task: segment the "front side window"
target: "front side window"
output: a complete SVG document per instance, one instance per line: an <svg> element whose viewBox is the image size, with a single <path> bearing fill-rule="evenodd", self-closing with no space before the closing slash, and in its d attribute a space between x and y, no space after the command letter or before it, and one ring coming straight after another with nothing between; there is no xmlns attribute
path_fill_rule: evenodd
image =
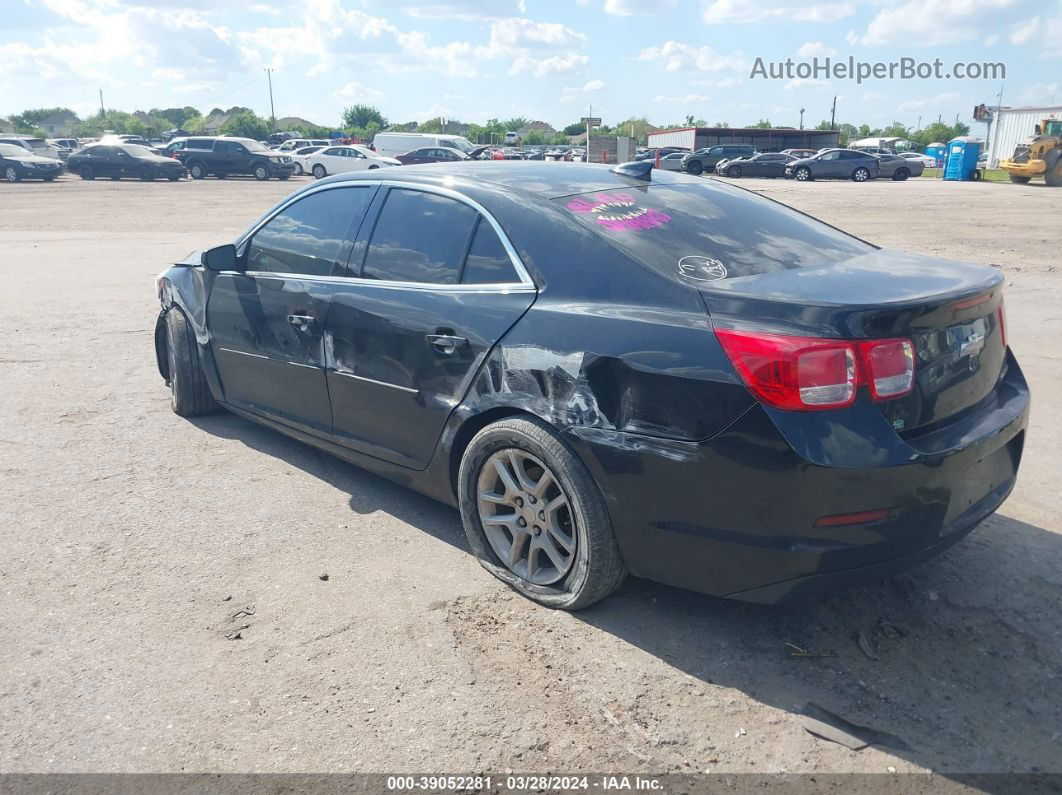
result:
<svg viewBox="0 0 1062 795"><path fill-rule="evenodd" d="M336 260L348 238L353 224L360 221L368 206L374 190L366 187L347 187L316 192L304 197L280 212L255 233L247 250L247 270L322 276L331 274Z"/></svg>
<svg viewBox="0 0 1062 795"><path fill-rule="evenodd" d="M834 150L823 154L818 159L822 161L831 161L838 160L840 155L839 151Z"/></svg>
<svg viewBox="0 0 1062 795"><path fill-rule="evenodd" d="M444 196L413 190L393 188L389 192L372 234L362 273L363 278L391 281L444 284L456 284L459 279L461 267L478 214L472 207Z"/></svg>

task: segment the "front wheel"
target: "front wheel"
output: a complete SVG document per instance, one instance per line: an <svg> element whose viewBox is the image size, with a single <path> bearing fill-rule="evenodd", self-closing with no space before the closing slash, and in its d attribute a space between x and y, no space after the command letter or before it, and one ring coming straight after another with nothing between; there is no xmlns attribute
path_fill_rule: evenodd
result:
<svg viewBox="0 0 1062 795"><path fill-rule="evenodd" d="M1046 185L1052 187L1062 187L1062 157L1060 157L1054 166L1054 167L1046 171L1044 177Z"/></svg>
<svg viewBox="0 0 1062 795"><path fill-rule="evenodd" d="M303 169L300 163L296 163L295 166L294 175L298 176L302 176L304 173Z"/></svg>
<svg viewBox="0 0 1062 795"><path fill-rule="evenodd" d="M324 166L320 164L316 164L312 169L313 176L317 179L321 179L325 177L327 172Z"/></svg>
<svg viewBox="0 0 1062 795"><path fill-rule="evenodd" d="M95 174L93 169L89 166L83 166L78 173L82 179L87 181L91 181L95 179Z"/></svg>
<svg viewBox="0 0 1062 795"><path fill-rule="evenodd" d="M142 181L154 181L154 174L150 168L145 167L141 169L139 176Z"/></svg>
<svg viewBox="0 0 1062 795"><path fill-rule="evenodd" d="M692 175L698 175L702 174L704 169L703 164L699 161L695 160L690 162L687 168L687 172Z"/></svg>
<svg viewBox="0 0 1062 795"><path fill-rule="evenodd" d="M54 176L46 176L42 179L46 182L51 182L55 181L56 177Z"/></svg>
<svg viewBox="0 0 1062 795"><path fill-rule="evenodd" d="M16 167L12 166L7 166L4 171L4 177L7 182L12 183L18 182L21 180L21 176Z"/></svg>
<svg viewBox="0 0 1062 795"><path fill-rule="evenodd" d="M173 176L168 176L167 179L172 182L177 182L180 178L180 177L176 175L171 175Z"/></svg>
<svg viewBox="0 0 1062 795"><path fill-rule="evenodd" d="M218 409L202 371L196 338L183 312L175 306L166 313L166 332L168 379L171 390L171 407L176 414L186 417L197 416L212 413Z"/></svg>
<svg viewBox="0 0 1062 795"><path fill-rule="evenodd" d="M1012 183L1021 184L1026 184L1030 182L1030 177L1011 174L1009 178Z"/></svg>
<svg viewBox="0 0 1062 795"><path fill-rule="evenodd" d="M902 181L906 180L910 177L910 173L908 169L904 168L900 168L895 171L892 177L893 180L898 181Z"/></svg>
<svg viewBox="0 0 1062 795"><path fill-rule="evenodd" d="M809 167L799 167L794 173L794 178L798 181L809 181L811 178L811 173Z"/></svg>
<svg viewBox="0 0 1062 795"><path fill-rule="evenodd" d="M740 178L742 175L742 170L739 166L734 166L726 170L725 176L728 176L736 178Z"/></svg>
<svg viewBox="0 0 1062 795"><path fill-rule="evenodd" d="M626 571L600 490L587 469L555 431L535 418L510 418L488 425L472 439L462 458L458 478L459 493L463 525L471 547L483 566L519 593L547 607L573 610L586 607L608 596L624 581Z"/></svg>
<svg viewBox="0 0 1062 795"><path fill-rule="evenodd" d="M269 169L264 165L257 165L253 170L253 175L256 180L261 181L269 180Z"/></svg>
<svg viewBox="0 0 1062 795"><path fill-rule="evenodd" d="M196 180L201 180L205 178L207 174L205 166L200 163L196 162L189 165L189 173L192 178Z"/></svg>
<svg viewBox="0 0 1062 795"><path fill-rule="evenodd" d="M858 182L865 182L869 177L869 170L863 167L855 169L852 175L852 180Z"/></svg>

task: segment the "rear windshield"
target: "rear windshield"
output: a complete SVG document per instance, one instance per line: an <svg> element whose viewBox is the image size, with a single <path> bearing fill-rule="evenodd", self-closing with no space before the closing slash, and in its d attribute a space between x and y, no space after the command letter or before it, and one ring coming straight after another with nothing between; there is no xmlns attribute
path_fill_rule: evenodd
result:
<svg viewBox="0 0 1062 795"><path fill-rule="evenodd" d="M875 249L871 245L791 209L738 188L707 182L699 184L636 186L553 199L585 225L590 226L630 256L668 275L695 281L710 281L798 268L819 266L862 255Z"/></svg>

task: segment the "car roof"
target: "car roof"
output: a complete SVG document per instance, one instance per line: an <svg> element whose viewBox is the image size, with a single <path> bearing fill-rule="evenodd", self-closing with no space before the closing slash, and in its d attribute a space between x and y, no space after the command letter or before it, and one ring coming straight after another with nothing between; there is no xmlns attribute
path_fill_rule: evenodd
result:
<svg viewBox="0 0 1062 795"><path fill-rule="evenodd" d="M595 164L582 164L560 165L543 161L478 161L470 160L453 163L404 166L400 169L389 169L385 173L364 171L341 174L326 179L331 182L337 182L384 179L388 181L405 182L463 190L474 190L477 185L485 183L508 191L524 193L547 199L589 192L644 186L644 181L612 172L615 166ZM651 184L705 183L704 179L660 170L653 170Z"/></svg>

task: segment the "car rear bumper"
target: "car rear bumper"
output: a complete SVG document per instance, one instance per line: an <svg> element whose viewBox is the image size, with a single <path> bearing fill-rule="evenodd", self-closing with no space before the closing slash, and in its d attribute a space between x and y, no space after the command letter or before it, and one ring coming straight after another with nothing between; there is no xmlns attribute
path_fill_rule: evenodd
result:
<svg viewBox="0 0 1062 795"><path fill-rule="evenodd" d="M1029 404L1028 389L1012 357L1005 377L988 400L930 439L904 439L891 432L893 450L869 442L870 436L848 430L851 426L817 417L805 429L820 436L805 450L792 425L782 425L758 404L713 438L703 442L678 442L587 428L570 429L567 436L602 488L622 553L632 574L692 590L756 602L772 602L811 592L868 583L932 557L961 539L1001 504L1014 485L1022 451ZM816 527L822 517L888 508L889 516L875 523ZM814 460L832 445L844 448L844 467ZM881 413L868 403L862 422Z"/></svg>

